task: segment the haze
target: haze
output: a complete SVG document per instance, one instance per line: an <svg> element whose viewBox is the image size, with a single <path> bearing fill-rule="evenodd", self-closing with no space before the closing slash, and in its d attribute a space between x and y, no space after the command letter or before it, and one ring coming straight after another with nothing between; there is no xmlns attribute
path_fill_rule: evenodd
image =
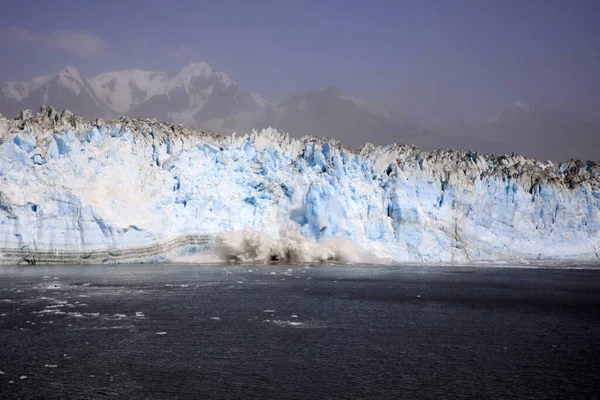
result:
<svg viewBox="0 0 600 400"><path fill-rule="evenodd" d="M191 63L206 62L216 71L223 71L248 92L262 96L280 115L271 119L262 114L245 124L219 110L198 123L229 117L227 124L208 123L208 127L245 129L257 124L271 124L299 135L309 133L333 137L354 148L366 140L378 143L407 141L424 148L453 147L492 152L517 152L533 157L558 161L570 158L597 159L600 131L600 27L600 3L593 1L336 1L176 2L154 1L135 2L113 1L92 2L58 1L3 2L0 17L0 81L31 81L34 77L57 72L71 64L87 79L108 71L135 69L158 71L178 70ZM349 97L370 103L365 109L378 111L351 121L356 111L322 99L329 96L345 100ZM327 118L289 113L312 102ZM387 106L384 118L380 102ZM249 113L248 107L236 111Z"/></svg>

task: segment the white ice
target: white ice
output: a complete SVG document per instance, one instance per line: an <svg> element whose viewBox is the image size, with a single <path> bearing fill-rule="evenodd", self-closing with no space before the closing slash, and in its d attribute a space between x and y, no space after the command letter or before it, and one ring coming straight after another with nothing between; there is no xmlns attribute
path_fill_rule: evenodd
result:
<svg viewBox="0 0 600 400"><path fill-rule="evenodd" d="M140 261L178 261L215 260L316 262L334 260L344 262L471 262L487 260L597 260L600 246L600 196L598 177L567 186L568 165L534 162L518 156L494 158L463 152L422 153L407 146L364 147L357 153L319 138L293 139L272 129L243 136L226 137L190 132L171 134L166 124L138 121L95 126L90 123L50 130L31 124L18 131L13 124L1 119L4 133L0 135L0 252L37 250L54 252L129 249L163 242L184 235L208 235L214 239L212 254L207 247L192 246ZM581 171L599 169L590 164L581 166Z"/></svg>

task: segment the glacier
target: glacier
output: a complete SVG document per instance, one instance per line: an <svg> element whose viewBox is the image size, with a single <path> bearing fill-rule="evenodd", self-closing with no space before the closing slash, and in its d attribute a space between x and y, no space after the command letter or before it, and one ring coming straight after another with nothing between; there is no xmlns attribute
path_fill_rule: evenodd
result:
<svg viewBox="0 0 600 400"><path fill-rule="evenodd" d="M36 116L25 110L13 121L0 117L0 263L175 262L214 252L222 260L262 261L285 260L304 262L339 260L351 262L468 262L514 260L600 260L600 163L573 161L558 164L536 161L516 155L493 155L447 150L425 152L408 145L375 146L367 143L354 152L334 140L308 136L298 140L270 128L240 136L225 136L149 119L85 120L70 113L44 106Z"/></svg>

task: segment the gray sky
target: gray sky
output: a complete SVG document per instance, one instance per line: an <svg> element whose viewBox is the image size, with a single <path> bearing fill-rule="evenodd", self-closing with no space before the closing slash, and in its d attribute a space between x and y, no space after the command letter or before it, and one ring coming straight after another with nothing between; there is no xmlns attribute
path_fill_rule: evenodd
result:
<svg viewBox="0 0 600 400"><path fill-rule="evenodd" d="M32 0L27 2L4 0L0 17L0 80L29 80L34 76L56 71L68 63L77 67L87 76L110 70L134 68L161 70L177 69L191 61L204 61L225 72L248 89L272 100L279 100L295 92L303 92L334 85L353 95L371 99L381 99L412 116L481 122L513 101L555 106L568 101L575 103L600 103L600 2L583 0L423 1L210 1L102 1Z"/></svg>

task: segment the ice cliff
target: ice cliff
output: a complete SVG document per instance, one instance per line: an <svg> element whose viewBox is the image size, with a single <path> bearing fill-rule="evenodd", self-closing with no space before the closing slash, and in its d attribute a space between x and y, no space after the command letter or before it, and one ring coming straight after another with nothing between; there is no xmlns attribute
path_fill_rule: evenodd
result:
<svg viewBox="0 0 600 400"><path fill-rule="evenodd" d="M0 119L0 262L136 262L169 261L217 246L227 259L259 260L288 258L305 262L302 253L319 252L317 259L339 259L360 260L363 255L398 261L433 261L456 262L527 259L598 260L600 243L600 163L572 161L560 164L542 163L515 155L492 156L462 151L421 152L417 148L397 144L380 147L367 144L354 152L331 140L309 136L298 140L270 129L241 136L221 136L152 120L123 118L109 123L83 120L66 111L44 108L35 116L24 110L16 120Z"/></svg>

